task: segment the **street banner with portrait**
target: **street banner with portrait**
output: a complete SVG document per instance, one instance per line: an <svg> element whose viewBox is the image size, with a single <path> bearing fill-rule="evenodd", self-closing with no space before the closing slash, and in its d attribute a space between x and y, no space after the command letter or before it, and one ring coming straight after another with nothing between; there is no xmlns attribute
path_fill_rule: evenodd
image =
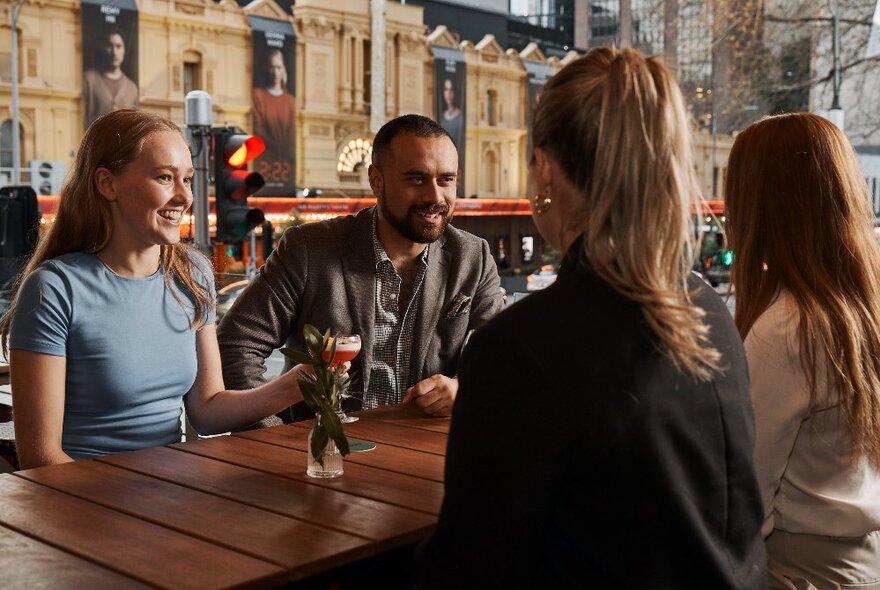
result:
<svg viewBox="0 0 880 590"><path fill-rule="evenodd" d="M258 194L265 196L294 196L296 192L296 123L295 52L296 40L291 21L248 16L252 28L253 60L252 102L253 122L253 133L265 141L266 149L255 161L255 170L262 175L266 183Z"/></svg>
<svg viewBox="0 0 880 590"><path fill-rule="evenodd" d="M91 123L100 116L119 109L139 107L138 71L138 11L134 0L81 0L83 74L82 100L84 128L88 128Z"/></svg>
<svg viewBox="0 0 880 590"><path fill-rule="evenodd" d="M433 46L431 50L435 60L435 102L436 120L452 137L458 151L459 163L458 197L464 196L465 184L464 180L466 157L466 66L464 54L458 50L445 47Z"/></svg>
<svg viewBox="0 0 880 590"><path fill-rule="evenodd" d="M552 69L549 64L524 60L523 63L527 73L526 102L527 106L526 117L526 126L528 130L527 158L531 158L532 148L532 123L534 111L537 104L538 98L546 83L552 75Z"/></svg>

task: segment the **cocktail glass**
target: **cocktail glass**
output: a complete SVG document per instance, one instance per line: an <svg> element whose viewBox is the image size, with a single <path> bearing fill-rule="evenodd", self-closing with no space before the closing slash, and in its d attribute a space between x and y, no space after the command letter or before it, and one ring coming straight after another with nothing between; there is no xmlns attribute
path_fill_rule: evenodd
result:
<svg viewBox="0 0 880 590"><path fill-rule="evenodd" d="M359 335L347 335L345 336L336 336L335 341L336 346L335 355L330 367L334 367L341 363L352 361L361 352L361 339ZM342 400L350 397L347 392L347 387L348 379L339 381L340 387L338 392L339 398L339 408L337 415L342 423L350 423L358 420L359 418L346 415L342 408ZM323 356L326 361L329 357L329 349L324 351Z"/></svg>

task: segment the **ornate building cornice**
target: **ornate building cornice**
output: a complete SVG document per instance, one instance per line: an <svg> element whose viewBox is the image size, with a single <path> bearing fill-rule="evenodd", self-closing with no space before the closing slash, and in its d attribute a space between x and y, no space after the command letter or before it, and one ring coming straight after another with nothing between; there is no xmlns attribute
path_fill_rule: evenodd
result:
<svg viewBox="0 0 880 590"><path fill-rule="evenodd" d="M295 22L297 26L298 34L304 38L334 41L336 33L340 30L340 23L335 22L324 15L307 15L300 17L296 17Z"/></svg>

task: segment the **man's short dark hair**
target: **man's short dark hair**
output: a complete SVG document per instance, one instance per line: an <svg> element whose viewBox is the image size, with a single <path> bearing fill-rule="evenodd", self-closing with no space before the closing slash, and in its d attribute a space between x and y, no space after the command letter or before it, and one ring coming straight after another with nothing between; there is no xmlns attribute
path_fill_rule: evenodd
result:
<svg viewBox="0 0 880 590"><path fill-rule="evenodd" d="M408 114L396 118L389 121L382 126L376 135L373 142L372 161L373 165L380 167L380 161L389 155L391 143L396 136L403 134L409 134L424 138L428 138L445 136L455 143L450 134L435 121L425 116L414 114Z"/></svg>

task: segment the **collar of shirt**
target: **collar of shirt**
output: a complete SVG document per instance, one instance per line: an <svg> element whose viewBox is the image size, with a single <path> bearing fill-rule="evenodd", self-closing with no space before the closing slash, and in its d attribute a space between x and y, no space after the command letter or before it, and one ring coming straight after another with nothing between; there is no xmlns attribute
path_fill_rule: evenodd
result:
<svg viewBox="0 0 880 590"><path fill-rule="evenodd" d="M372 238L377 274L381 265L385 263L392 264L384 248L378 238L377 226L378 220L377 206L372 213ZM428 255L430 248L430 243L423 250L420 256L422 264L426 267L428 263Z"/></svg>

